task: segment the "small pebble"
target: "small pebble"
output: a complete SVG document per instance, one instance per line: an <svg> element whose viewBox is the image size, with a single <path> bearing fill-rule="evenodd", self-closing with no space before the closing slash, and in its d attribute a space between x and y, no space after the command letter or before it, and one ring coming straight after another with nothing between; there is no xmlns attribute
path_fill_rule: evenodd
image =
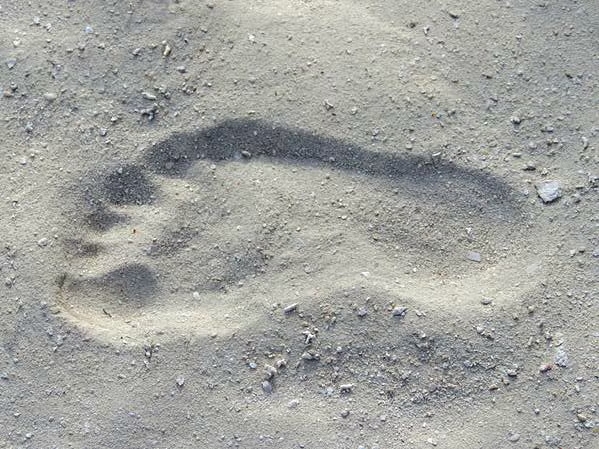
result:
<svg viewBox="0 0 599 449"><path fill-rule="evenodd" d="M142 97L148 100L154 101L157 99L156 95L153 94L145 91L141 93Z"/></svg>
<svg viewBox="0 0 599 449"><path fill-rule="evenodd" d="M563 368L567 368L569 365L569 359L567 354L562 348L558 348L555 353L554 360L555 364Z"/></svg>
<svg viewBox="0 0 599 449"><path fill-rule="evenodd" d="M264 374L267 380L274 378L278 373L277 369L271 365L265 365L265 369Z"/></svg>
<svg viewBox="0 0 599 449"><path fill-rule="evenodd" d="M55 101L57 98L57 94L52 92L48 92L44 94L44 99L48 101L49 102Z"/></svg>
<svg viewBox="0 0 599 449"><path fill-rule="evenodd" d="M466 256L468 260L475 262L481 262L481 254L477 252L471 251L469 251Z"/></svg>
<svg viewBox="0 0 599 449"><path fill-rule="evenodd" d="M297 310L298 304L296 303L294 303L287 306L283 309L284 313L288 314Z"/></svg>
<svg viewBox="0 0 599 449"><path fill-rule="evenodd" d="M272 383L267 380L264 380L261 385L262 389L266 394L270 394L273 392L273 388Z"/></svg>
<svg viewBox="0 0 599 449"><path fill-rule="evenodd" d="M182 387L184 385L185 381L185 380L184 376L179 376L178 378L177 376L176 382L179 387Z"/></svg>
<svg viewBox="0 0 599 449"><path fill-rule="evenodd" d="M392 311L392 315L396 317L404 317L406 314L408 309L406 307L396 306Z"/></svg>
<svg viewBox="0 0 599 449"><path fill-rule="evenodd" d="M525 166L522 169L525 171L535 171L536 169L536 167L534 163L532 162L527 162Z"/></svg>
<svg viewBox="0 0 599 449"><path fill-rule="evenodd" d="M588 139L588 138L583 136L581 139L582 143L583 149L587 149L589 144Z"/></svg>
<svg viewBox="0 0 599 449"><path fill-rule="evenodd" d="M37 242L38 246L43 247L47 246L49 242L47 238L43 237L45 238L42 238Z"/></svg>
<svg viewBox="0 0 599 449"><path fill-rule="evenodd" d="M562 196L560 183L557 181L543 181L535 185L538 195L544 203L550 203L556 200Z"/></svg>
<svg viewBox="0 0 599 449"><path fill-rule="evenodd" d="M519 441L520 437L520 434L516 433L511 433L508 437L508 441L512 442L516 442Z"/></svg>
<svg viewBox="0 0 599 449"><path fill-rule="evenodd" d="M352 384L342 384L339 386L341 393L348 393L352 391L354 387L354 385Z"/></svg>
<svg viewBox="0 0 599 449"><path fill-rule="evenodd" d="M312 361L319 360L320 356L319 355L309 351L307 351L303 353L301 357L303 360Z"/></svg>

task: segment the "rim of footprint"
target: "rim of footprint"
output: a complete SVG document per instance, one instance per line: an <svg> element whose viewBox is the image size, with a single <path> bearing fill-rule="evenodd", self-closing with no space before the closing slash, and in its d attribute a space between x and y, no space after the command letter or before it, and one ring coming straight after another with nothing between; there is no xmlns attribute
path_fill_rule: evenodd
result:
<svg viewBox="0 0 599 449"><path fill-rule="evenodd" d="M284 315L285 306L297 303L304 307L329 301L349 310L353 306L342 293L350 291L367 298L369 291L383 298L389 312L400 307L441 310L445 313L465 313L486 298L506 305L530 289L528 284L517 282L524 274L544 269L527 248L534 243L527 226L527 207L510 185L491 174L432 157L369 151L355 144L259 120L233 119L210 128L175 134L148 148L136 163L101 167L78 180L64 195L72 200L64 215L76 224L76 233L61 243L65 269L58 280L57 297L62 315L99 338L115 341L143 342L157 334L165 338L229 334Z"/></svg>

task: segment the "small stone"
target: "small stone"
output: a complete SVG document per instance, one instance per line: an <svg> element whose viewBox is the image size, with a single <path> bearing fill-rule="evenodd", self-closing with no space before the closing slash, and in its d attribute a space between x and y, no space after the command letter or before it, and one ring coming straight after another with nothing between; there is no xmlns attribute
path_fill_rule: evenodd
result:
<svg viewBox="0 0 599 449"><path fill-rule="evenodd" d="M199 292L198 291L194 291L192 294L193 299L197 301L198 300L200 300L201 296Z"/></svg>
<svg viewBox="0 0 599 449"><path fill-rule="evenodd" d="M287 360L285 359L280 359L276 361L275 366L279 369L287 367Z"/></svg>
<svg viewBox="0 0 599 449"><path fill-rule="evenodd" d="M257 369L257 364L254 362L252 361L248 363L249 368L253 370Z"/></svg>
<svg viewBox="0 0 599 449"><path fill-rule="evenodd" d="M578 412L577 417L578 421L581 422L586 422L588 418L587 417L586 415L579 413Z"/></svg>
<svg viewBox="0 0 599 449"><path fill-rule="evenodd" d="M526 163L522 169L525 171L534 171L536 170L536 166L532 161L531 163L530 161Z"/></svg>
<svg viewBox="0 0 599 449"><path fill-rule="evenodd" d="M167 57L171 54L172 50L171 46L168 43L164 42L163 41L164 48L163 53L163 57Z"/></svg>
<svg viewBox="0 0 599 449"><path fill-rule="evenodd" d="M582 145L583 149L587 149L589 145L588 138L583 136L582 138L581 136Z"/></svg>
<svg viewBox="0 0 599 449"><path fill-rule="evenodd" d="M522 121L520 117L516 116L512 116L511 118L511 122L516 125L517 125L521 124Z"/></svg>
<svg viewBox="0 0 599 449"><path fill-rule="evenodd" d="M272 383L267 380L264 380L261 385L262 389L266 394L270 394L273 392L273 388Z"/></svg>
<svg viewBox="0 0 599 449"><path fill-rule="evenodd" d="M292 400L288 402L288 408L293 409L297 408L300 402L296 399L292 399Z"/></svg>
<svg viewBox="0 0 599 449"><path fill-rule="evenodd" d="M466 255L467 259L474 262L481 262L481 255L479 252L469 251Z"/></svg>
<svg viewBox="0 0 599 449"><path fill-rule="evenodd" d="M264 373L266 380L268 380L274 378L278 373L277 369L271 365L265 365L265 369Z"/></svg>
<svg viewBox="0 0 599 449"><path fill-rule="evenodd" d="M52 92L48 92L43 95L45 100L49 101L47 102L52 102L56 100L57 98L57 94Z"/></svg>
<svg viewBox="0 0 599 449"><path fill-rule="evenodd" d="M294 303L287 306L283 309L284 313L288 314L293 312L297 310L298 304L296 303Z"/></svg>
<svg viewBox="0 0 599 449"><path fill-rule="evenodd" d="M403 317L407 314L408 309L406 307L398 306L392 310L392 314L393 316L402 318Z"/></svg>
<svg viewBox="0 0 599 449"><path fill-rule="evenodd" d="M241 151L242 158L243 157L248 159L252 157L252 153L246 150L245 150Z"/></svg>
<svg viewBox="0 0 599 449"><path fill-rule="evenodd" d="M481 304L484 305L488 305L492 304L492 301L494 301L490 298L486 298L486 297L481 299Z"/></svg>
<svg viewBox="0 0 599 449"><path fill-rule="evenodd" d="M94 32L93 28L89 25L87 25L84 30L85 34L92 34Z"/></svg>
<svg viewBox="0 0 599 449"><path fill-rule="evenodd" d="M346 418L349 417L350 413L351 412L347 409L345 409L340 413L342 414L340 414L342 418Z"/></svg>
<svg viewBox="0 0 599 449"><path fill-rule="evenodd" d="M453 19L458 19L460 16L458 12L454 10L449 10L448 12L449 16Z"/></svg>
<svg viewBox="0 0 599 449"><path fill-rule="evenodd" d="M552 365L550 364L545 363L545 364L540 365L539 370L542 374L543 373L550 371L552 369Z"/></svg>
<svg viewBox="0 0 599 449"><path fill-rule="evenodd" d="M567 354L562 348L558 348L555 353L554 360L555 364L561 367L565 368L569 367L569 359Z"/></svg>
<svg viewBox="0 0 599 449"><path fill-rule="evenodd" d="M304 360L309 361L316 361L320 359L320 355L316 353L310 351L306 351L302 354L301 358Z"/></svg>
<svg viewBox="0 0 599 449"><path fill-rule="evenodd" d="M366 316L368 313L367 309L364 307L362 307L358 309L357 313L358 317L362 318Z"/></svg>
<svg viewBox="0 0 599 449"><path fill-rule="evenodd" d="M542 132L549 133L553 133L554 131L554 127L550 124L545 124L541 129Z"/></svg>
<svg viewBox="0 0 599 449"><path fill-rule="evenodd" d="M177 66L176 69L179 73L185 73L186 71L186 66L182 65L181 66Z"/></svg>
<svg viewBox="0 0 599 449"><path fill-rule="evenodd" d="M508 436L507 440L511 442L515 442L519 441L520 437L520 434L518 433L512 433Z"/></svg>
<svg viewBox="0 0 599 449"><path fill-rule="evenodd" d="M8 58L10 59L6 59L5 62L8 68L9 69L13 69L17 62L18 61L14 58Z"/></svg>
<svg viewBox="0 0 599 449"><path fill-rule="evenodd" d="M560 183L557 181L543 181L535 185L538 195L544 203L550 203L556 200L562 196Z"/></svg>
<svg viewBox="0 0 599 449"><path fill-rule="evenodd" d="M37 242L38 246L42 247L46 247L47 246L49 242L47 238L43 237L45 238L42 238Z"/></svg>
<svg viewBox="0 0 599 449"><path fill-rule="evenodd" d="M349 393L353 391L354 385L352 384L342 384L339 386L341 394L342 393Z"/></svg>
<svg viewBox="0 0 599 449"><path fill-rule="evenodd" d="M184 376L179 376L178 378L177 376L176 382L179 387L182 387L184 385L185 381L185 380Z"/></svg>
<svg viewBox="0 0 599 449"><path fill-rule="evenodd" d="M148 100L154 101L157 99L156 95L153 94L149 92L143 91L141 94L143 98L147 99Z"/></svg>

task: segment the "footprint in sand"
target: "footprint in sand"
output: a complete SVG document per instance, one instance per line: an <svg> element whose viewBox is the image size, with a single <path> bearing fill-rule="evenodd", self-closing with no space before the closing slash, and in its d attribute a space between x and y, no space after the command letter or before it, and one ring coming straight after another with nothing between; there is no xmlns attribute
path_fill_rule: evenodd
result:
<svg viewBox="0 0 599 449"><path fill-rule="evenodd" d="M58 296L62 313L99 337L142 339L157 333L175 338L182 335L232 332L267 316L274 303L283 304L333 296L367 279L371 288L412 306L423 303L453 310L468 308L484 294L507 301L514 293L509 280L525 266L518 248L525 237L525 220L510 186L487 173L421 157L376 153L345 142L259 121L231 120L209 129L175 135L149 148L136 164L105 168L80 183L78 197L70 213L79 234L63 243L67 269L59 281Z"/></svg>

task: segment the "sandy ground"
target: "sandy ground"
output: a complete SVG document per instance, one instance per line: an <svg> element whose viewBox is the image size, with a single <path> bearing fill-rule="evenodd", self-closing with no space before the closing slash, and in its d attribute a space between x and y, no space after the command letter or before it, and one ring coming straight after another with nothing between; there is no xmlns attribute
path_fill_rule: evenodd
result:
<svg viewBox="0 0 599 449"><path fill-rule="evenodd" d="M62 1L0 2L0 175L2 239L0 251L0 447L5 448L597 448L599 425L599 127L598 123L599 7L594 1L298 1Z"/></svg>

